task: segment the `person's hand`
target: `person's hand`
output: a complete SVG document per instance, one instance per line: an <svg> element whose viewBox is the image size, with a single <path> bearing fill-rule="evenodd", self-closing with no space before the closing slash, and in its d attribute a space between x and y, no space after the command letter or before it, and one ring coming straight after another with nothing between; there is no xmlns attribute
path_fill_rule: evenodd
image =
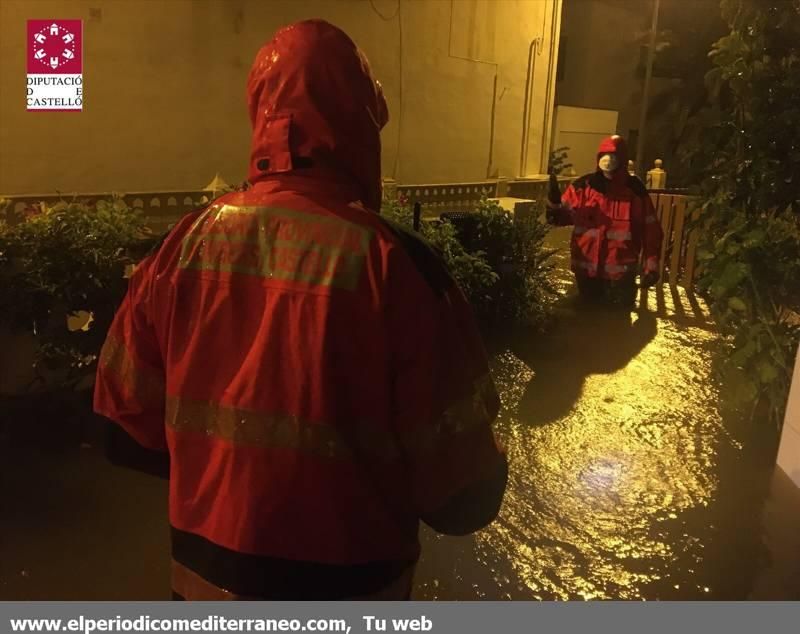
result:
<svg viewBox="0 0 800 634"><path fill-rule="evenodd" d="M641 284L642 288L649 288L653 286L658 282L660 278L660 274L656 271L646 272L642 277L642 281Z"/></svg>

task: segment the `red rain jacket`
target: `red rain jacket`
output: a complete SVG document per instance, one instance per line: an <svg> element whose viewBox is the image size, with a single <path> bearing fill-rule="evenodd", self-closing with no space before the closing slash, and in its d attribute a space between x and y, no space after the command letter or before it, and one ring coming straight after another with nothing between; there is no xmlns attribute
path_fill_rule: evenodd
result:
<svg viewBox="0 0 800 634"><path fill-rule="evenodd" d="M307 21L284 28L258 53L248 83L249 111L254 130L247 192L228 194L182 219L157 251L136 269L101 354L95 394L95 411L117 422L144 447L170 451L169 516L173 531L173 588L185 598L265 597L272 598L343 598L372 594L414 563L419 555L418 520L441 510L462 491L494 474L505 461L490 428L500 406L470 307L438 257L425 243L370 211L380 204L380 130L389 118L380 86L373 80L365 57L344 33L323 21Z"/></svg>
<svg viewBox="0 0 800 634"><path fill-rule="evenodd" d="M637 273L641 256L645 273L658 270L658 262L663 236L662 229L649 196L642 182L627 172L627 149L624 140L618 136L606 138L599 146L597 158L607 153L616 153L619 167L609 181L599 169L595 173L581 177L568 187L562 198L562 207L555 212L555 225L575 225L571 243L572 269L576 275L613 280Z"/></svg>

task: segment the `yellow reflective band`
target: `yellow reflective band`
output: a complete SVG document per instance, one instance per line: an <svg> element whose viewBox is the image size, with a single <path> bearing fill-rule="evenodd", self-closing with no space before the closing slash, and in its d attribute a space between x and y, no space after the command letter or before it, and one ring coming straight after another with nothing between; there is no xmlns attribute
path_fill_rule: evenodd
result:
<svg viewBox="0 0 800 634"><path fill-rule="evenodd" d="M355 454L366 454L384 460L394 460L398 454L396 444L388 431L380 430L374 425L336 426L320 422L314 423L289 414L271 414L222 405L208 401L201 401L169 396L166 405L166 424L177 432L197 432L243 446L277 449L289 449L333 459L352 459Z"/></svg>
<svg viewBox="0 0 800 634"><path fill-rule="evenodd" d="M108 335L100 354L98 364L101 369L113 375L127 392L145 406L163 403L165 396L165 382L163 374L153 368L146 367L136 363L124 343L112 335Z"/></svg>
<svg viewBox="0 0 800 634"><path fill-rule="evenodd" d="M179 264L179 268L253 275L261 277L355 290L360 279L372 234L370 230L340 219L288 210L259 207L234 207L225 205L220 208L208 210L195 224L184 239Z"/></svg>
<svg viewBox="0 0 800 634"><path fill-rule="evenodd" d="M607 264L604 266L604 270L609 273L617 273L626 272L632 269L634 265L620 264Z"/></svg>

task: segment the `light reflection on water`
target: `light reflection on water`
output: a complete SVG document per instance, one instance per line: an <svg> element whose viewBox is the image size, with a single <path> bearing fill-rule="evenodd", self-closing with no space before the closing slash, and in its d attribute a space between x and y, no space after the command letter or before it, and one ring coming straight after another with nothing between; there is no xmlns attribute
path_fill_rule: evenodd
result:
<svg viewBox="0 0 800 634"><path fill-rule="evenodd" d="M686 598L714 592L693 573L703 565L704 551L714 528L706 511L718 487L717 454L721 442L728 449L736 448L722 427L717 389L711 379L711 351L716 335L700 320L675 319L675 314L691 315L691 306L675 306L670 295L659 300L661 316L649 313L639 318L599 311L586 313L567 300L557 330L540 343L514 342L493 357L493 372L504 403L496 428L508 449L512 469L504 506L498 522L471 538L454 539L425 534L423 559L417 577L419 598L460 599L636 599L664 597L668 588ZM465 587L459 577L476 580Z"/></svg>

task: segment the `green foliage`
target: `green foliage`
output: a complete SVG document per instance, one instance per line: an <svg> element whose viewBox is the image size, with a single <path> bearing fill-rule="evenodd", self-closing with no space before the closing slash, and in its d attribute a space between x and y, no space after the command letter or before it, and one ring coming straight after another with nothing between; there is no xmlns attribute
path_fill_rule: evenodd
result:
<svg viewBox="0 0 800 634"><path fill-rule="evenodd" d="M711 44L726 32L726 25L721 19L718 0L694 0L691 4L691 19L687 19L688 7L686 2L661 3L659 13L660 31L656 34L653 78L670 79L652 84L648 110L646 154L639 163L650 168L657 157L663 159L669 174L669 183L673 186L689 185L690 172L687 168L687 151L701 139L706 125L714 110L704 78L712 66L707 53ZM650 34L650 29L638 34L637 42L643 49L638 70L644 78Z"/></svg>
<svg viewBox="0 0 800 634"><path fill-rule="evenodd" d="M464 226L458 226L446 221L423 222L420 228L421 235L441 252L448 266L483 323L521 323L537 327L543 325L550 313L550 308L556 294L549 274L554 266L549 262L553 252L543 248L547 227L536 219L515 221L512 215L496 204L483 200ZM413 226L413 212L404 200L383 205L382 214L409 227Z"/></svg>
<svg viewBox="0 0 800 634"><path fill-rule="evenodd" d="M551 275L554 266L551 261L554 251L546 249L544 242L549 228L536 217L517 219L497 203L483 200L476 210L477 221L470 236L465 236L464 245L468 253L478 249L483 250L490 266L500 277L493 288L487 304L478 306L478 311L494 321L542 326L549 315L551 306L556 294Z"/></svg>
<svg viewBox="0 0 800 634"><path fill-rule="evenodd" d="M112 199L91 205L75 201L62 201L50 206L43 203L20 216L13 215L8 204L0 215L0 320L5 327L34 334L39 344L38 371L53 370L68 384L76 384L90 373L116 309L126 290L125 268L142 257L154 242L137 210L129 207L120 199ZM66 317L80 311L91 313L94 319L87 330L69 331Z"/></svg>
<svg viewBox="0 0 800 634"><path fill-rule="evenodd" d="M452 224L444 222L422 222L420 228L420 234L441 253L451 273L470 302L474 305L482 305L488 301L490 290L499 278L486 261L485 254L479 250L468 253L457 238L456 229ZM385 203L380 211L382 215L409 228L413 228L413 210L404 199Z"/></svg>
<svg viewBox="0 0 800 634"><path fill-rule="evenodd" d="M552 173L557 176L567 173L574 165L568 162L568 153L570 148L565 146L557 148L551 152L548 167L548 173Z"/></svg>
<svg viewBox="0 0 800 634"><path fill-rule="evenodd" d="M702 184L700 192L706 239L700 254L703 267L701 286L707 293L724 332L730 335L733 344L724 367L739 403L767 407L774 422L781 424L787 397L794 356L800 337L796 311L800 303L800 128L800 1L765 3L750 0L723 0L721 7L731 32L714 44L711 54L714 66L708 77L718 110L717 122L708 128L694 155Z"/></svg>

